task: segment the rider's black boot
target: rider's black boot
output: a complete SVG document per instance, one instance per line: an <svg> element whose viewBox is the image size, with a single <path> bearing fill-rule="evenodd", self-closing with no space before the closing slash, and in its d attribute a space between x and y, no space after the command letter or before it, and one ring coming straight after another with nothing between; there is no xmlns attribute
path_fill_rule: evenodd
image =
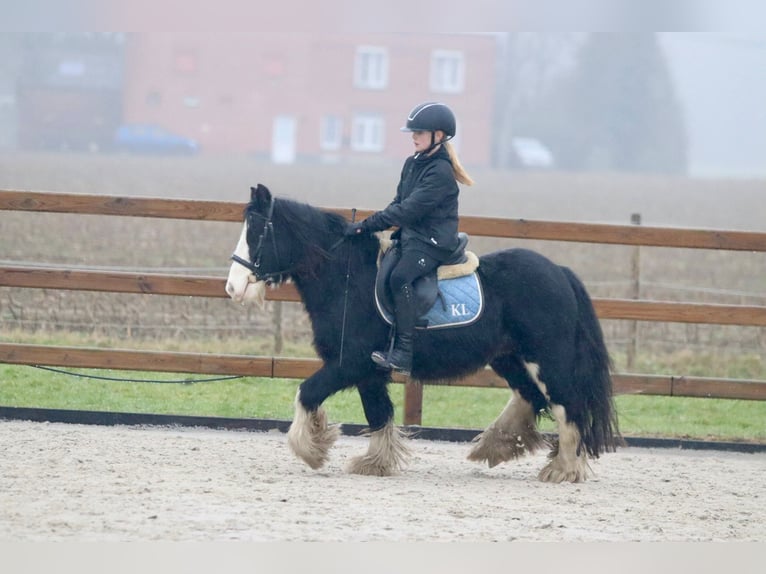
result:
<svg viewBox="0 0 766 574"><path fill-rule="evenodd" d="M373 352L371 358L376 364L382 368L396 371L409 376L412 368L412 349L413 334L416 318L412 298L411 286L407 284L403 286L400 292L394 295L396 323L396 333L394 341L394 346L390 353L379 351Z"/></svg>
<svg viewBox="0 0 766 574"><path fill-rule="evenodd" d="M388 357L388 364L391 369L404 375L409 376L412 368L412 333L407 333L397 332L394 343L394 347Z"/></svg>

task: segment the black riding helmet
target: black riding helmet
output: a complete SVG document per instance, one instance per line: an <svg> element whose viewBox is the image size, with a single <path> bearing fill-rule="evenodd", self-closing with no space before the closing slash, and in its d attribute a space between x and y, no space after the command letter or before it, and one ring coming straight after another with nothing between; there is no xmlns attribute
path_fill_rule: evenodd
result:
<svg viewBox="0 0 766 574"><path fill-rule="evenodd" d="M438 130L444 132L446 136L444 142L454 137L456 133L456 120L454 114L446 104L435 102L427 102L418 105L408 114L406 125L400 129L405 132L420 131L434 132Z"/></svg>

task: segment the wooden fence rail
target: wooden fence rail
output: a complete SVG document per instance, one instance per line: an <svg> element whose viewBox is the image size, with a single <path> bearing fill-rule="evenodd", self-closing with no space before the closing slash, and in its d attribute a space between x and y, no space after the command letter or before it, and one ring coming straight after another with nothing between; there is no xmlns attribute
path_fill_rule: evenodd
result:
<svg viewBox="0 0 766 574"><path fill-rule="evenodd" d="M471 235L505 238L530 239L592 243L746 251L766 251L766 233L738 231L648 227L644 226L556 222L463 216L460 221L461 230ZM44 192L0 190L0 210L164 218L229 222L241 222L245 204L232 202L56 193ZM343 208L327 208L350 218L352 210ZM358 218L368 217L373 211L360 209L356 213Z"/></svg>
<svg viewBox="0 0 766 574"><path fill-rule="evenodd" d="M150 273L114 272L56 269L38 267L0 265L0 286L125 293L226 298L225 279L216 277L184 275L170 275ZM665 322L699 323L766 327L766 306L684 303L640 300L592 298L599 318ZM292 285L283 285L276 289L267 291L266 297L270 300L300 302L300 296Z"/></svg>
<svg viewBox="0 0 766 574"><path fill-rule="evenodd" d="M321 360L313 358L264 357L241 355L147 351L7 343L0 342L0 363L124 370L137 370L161 372L228 375L280 378L307 378L321 367ZM766 382L753 380L630 374L614 374L615 392L619 394L633 394L761 400L766 399ZM494 388L506 388L508 383L488 369L461 380L435 382L434 385ZM395 382L410 384L403 377L395 376Z"/></svg>
<svg viewBox="0 0 766 574"><path fill-rule="evenodd" d="M0 362L20 364L236 375L282 378L304 378L319 369L319 359L310 359L138 351L0 343ZM716 230L662 228L582 223L565 223L492 218L462 217L461 230L476 236L668 247L766 252L766 233ZM244 203L0 190L0 210L131 216L231 222L240 222ZM223 277L73 270L47 267L0 265L0 286L185 296L226 297ZM696 323L766 327L766 307L596 298L594 304L601 319ZM625 374L614 374L616 393L766 400L766 381ZM422 394L420 385L395 377L396 382L405 382L405 424L421 424ZM488 369L471 377L441 384L505 388L505 382ZM268 300L299 301L299 296L292 286L267 291ZM351 209L331 209L350 218ZM358 215L363 217L372 212L359 209Z"/></svg>

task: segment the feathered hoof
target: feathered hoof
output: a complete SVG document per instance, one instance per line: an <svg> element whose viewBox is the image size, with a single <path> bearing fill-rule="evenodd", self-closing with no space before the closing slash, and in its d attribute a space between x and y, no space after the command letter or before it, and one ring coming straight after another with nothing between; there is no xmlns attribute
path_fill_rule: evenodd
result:
<svg viewBox="0 0 766 574"><path fill-rule="evenodd" d="M306 412L303 408L296 410L295 418L287 434L288 444L293 453L313 469L321 468L327 461L329 457L329 451L340 435L339 425L328 425L325 411L321 408L313 412Z"/></svg>
<svg viewBox="0 0 766 574"><path fill-rule="evenodd" d="M346 469L348 473L370 476L391 476L399 474L406 466L411 454L405 442L407 435L400 429L390 423L380 430L369 433L370 439L368 451L365 455L353 457L349 462Z"/></svg>
<svg viewBox="0 0 766 574"><path fill-rule="evenodd" d="M539 480L543 482L558 483L566 482L577 483L585 482L593 473L584 456L579 456L572 461L566 462L558 456L554 456L538 475Z"/></svg>
<svg viewBox="0 0 766 574"><path fill-rule="evenodd" d="M467 456L468 460L481 463L486 462L491 469L501 463L516 459L546 446L546 440L534 429L527 429L524 433L508 432L491 426L472 440L475 445Z"/></svg>
<svg viewBox="0 0 766 574"><path fill-rule="evenodd" d="M348 464L346 469L348 473L369 476L378 476L382 477L389 476L393 476L400 473L400 469L388 463L383 463L373 456L367 455L356 456L351 459Z"/></svg>

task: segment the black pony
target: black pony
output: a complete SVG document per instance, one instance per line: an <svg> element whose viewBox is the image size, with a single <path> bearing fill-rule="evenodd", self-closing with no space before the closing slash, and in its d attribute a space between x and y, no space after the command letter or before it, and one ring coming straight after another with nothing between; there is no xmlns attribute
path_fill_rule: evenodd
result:
<svg viewBox="0 0 766 574"><path fill-rule="evenodd" d="M552 446L548 462L539 474L540 481L584 481L591 471L586 459L614 449L620 441L612 398L609 357L590 297L575 273L527 249L509 249L481 256L478 271L483 287L485 308L476 323L452 328L415 330L412 378L421 381L460 379L488 365L508 382L513 397L495 421L477 437L468 458L494 466L547 445L535 426L540 413L548 412L558 423L558 439ZM373 292L380 241L376 236L361 236L342 240L347 221L339 215L291 200L274 198L266 187L251 188L251 200L245 211L245 227L235 253L227 289L232 298L241 301L243 288L233 284L234 268L251 270L257 280L277 285L290 277L300 294L312 324L315 348L324 365L300 385L295 401L295 415L287 437L292 451L314 469L323 465L338 434L337 426L329 425L321 403L341 389L357 387L371 432L368 452L351 460L349 472L385 476L401 470L408 456L404 433L393 425L393 405L387 391L391 373L379 370L370 358L372 351L386 347L390 329L377 312Z"/></svg>

